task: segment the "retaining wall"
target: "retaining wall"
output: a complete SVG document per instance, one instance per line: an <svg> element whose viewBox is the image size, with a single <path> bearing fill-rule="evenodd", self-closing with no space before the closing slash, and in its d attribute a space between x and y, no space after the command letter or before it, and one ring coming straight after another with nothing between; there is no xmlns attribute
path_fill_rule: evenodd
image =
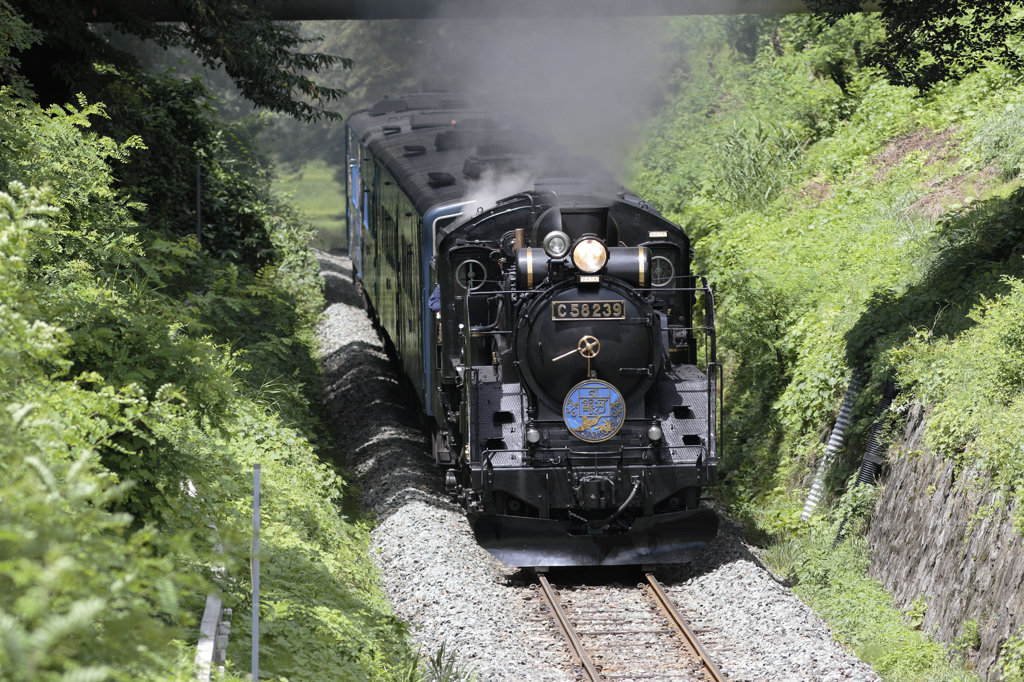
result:
<svg viewBox="0 0 1024 682"><path fill-rule="evenodd" d="M981 649L969 653L968 660L984 678L990 674L1001 645L1024 624L1024 540L1012 524L1013 508L994 506L998 499L984 476L970 469L957 473L953 463L921 447L927 415L919 408L914 408L908 420L901 454L894 459L867 539L872 552L871 575L880 580L895 597L898 606L905 608L922 595L928 602L922 628L940 640L952 644L963 631L963 622L974 619L980 623Z"/></svg>

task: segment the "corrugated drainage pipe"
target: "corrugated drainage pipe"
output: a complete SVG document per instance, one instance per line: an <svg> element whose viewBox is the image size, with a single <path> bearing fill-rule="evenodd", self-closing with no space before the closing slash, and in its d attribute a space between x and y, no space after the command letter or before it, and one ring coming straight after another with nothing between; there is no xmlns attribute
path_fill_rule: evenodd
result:
<svg viewBox="0 0 1024 682"><path fill-rule="evenodd" d="M874 484L884 461L883 448L879 438L884 426L881 417L888 411L897 392L895 385L892 381L887 381L883 389L883 393L880 400L875 422L873 426L857 479L857 484Z"/></svg>
<svg viewBox="0 0 1024 682"><path fill-rule="evenodd" d="M884 427L882 416L888 411L897 392L895 385L892 381L887 381L884 385L875 420L863 458L855 485L872 485L876 482L879 472L884 461L883 446L880 440L881 431ZM842 520L833 544L833 549L841 542L845 534L846 519Z"/></svg>
<svg viewBox="0 0 1024 682"><path fill-rule="evenodd" d="M801 522L809 519L821 498L825 483L825 478L838 451L842 447L846 430L849 426L851 419L853 405L863 385L863 381L859 372L854 371L844 398L824 456L816 473L801 516Z"/></svg>

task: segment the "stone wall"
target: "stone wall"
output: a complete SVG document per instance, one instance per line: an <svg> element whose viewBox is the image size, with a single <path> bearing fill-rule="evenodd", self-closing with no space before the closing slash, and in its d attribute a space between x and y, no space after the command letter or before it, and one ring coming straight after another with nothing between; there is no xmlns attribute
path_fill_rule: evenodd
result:
<svg viewBox="0 0 1024 682"><path fill-rule="evenodd" d="M953 463L921 448L926 415L919 409L912 410L905 434L903 453L892 465L867 539L872 552L871 574L885 585L902 609L923 595L928 605L922 628L940 640L951 644L961 634L964 621L975 619L980 623L981 647L968 658L984 679L989 674L1001 646L1024 624L1024 541L1012 524L1012 509L993 507L987 515L978 511L990 508L998 500L985 478L970 470L957 473Z"/></svg>

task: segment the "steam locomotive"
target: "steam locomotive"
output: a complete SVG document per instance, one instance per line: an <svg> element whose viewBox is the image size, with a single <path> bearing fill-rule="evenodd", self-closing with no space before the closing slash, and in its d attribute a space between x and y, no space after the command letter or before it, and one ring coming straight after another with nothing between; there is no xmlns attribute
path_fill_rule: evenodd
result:
<svg viewBox="0 0 1024 682"><path fill-rule="evenodd" d="M473 109L465 97L444 93L425 93L382 100L347 122L349 252L369 310L412 385L430 425L434 460L445 470L447 491L464 506L479 544L507 565L528 567L684 563L717 535L715 512L702 504L702 488L716 484L719 365L716 360L713 294L706 280L690 273L690 242L683 231L619 184L592 159L572 156L553 140L531 129L502 124L492 113Z"/></svg>

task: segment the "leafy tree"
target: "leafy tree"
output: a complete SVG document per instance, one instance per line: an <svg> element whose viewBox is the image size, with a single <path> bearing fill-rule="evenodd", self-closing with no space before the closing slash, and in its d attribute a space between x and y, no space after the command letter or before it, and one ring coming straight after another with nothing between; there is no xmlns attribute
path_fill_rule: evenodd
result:
<svg viewBox="0 0 1024 682"><path fill-rule="evenodd" d="M19 15L13 0L0 2L0 196L0 682L114 681L177 682L193 679L194 636L206 593L220 590L243 624L232 640L234 660L246 660L248 529L253 462L264 465L264 630L263 668L276 678L392 680L391 662L410 659L406 626L392 615L368 559L368 531L338 516L344 483L325 460L333 454L317 416L319 393L313 327L323 306L309 226L269 190L271 165L252 143L263 115L227 124L217 114L203 80L147 74L108 36L85 25L92 5L42 1L32 17ZM68 105L68 89L47 108L34 102L30 87L53 82L39 66L55 67L80 96ZM197 161L202 169L203 247L193 232ZM298 106L292 114L329 117ZM296 657L296 638L308 643Z"/></svg>
<svg viewBox="0 0 1024 682"><path fill-rule="evenodd" d="M1017 0L880 0L879 5L887 37L868 55L868 63L883 68L891 85L915 86L923 92L943 81L957 81L994 61L1014 69L1024 68L1024 61L1019 50L1019 38L1024 32L1024 3ZM807 7L832 23L843 17L860 11L864 0L806 0Z"/></svg>
<svg viewBox="0 0 1024 682"><path fill-rule="evenodd" d="M120 156L112 167L114 188L132 201L126 205L141 232L156 231L175 241L197 232L197 170L201 172L202 249L256 271L274 258L268 227L259 208L269 201L270 164L255 138L265 119L254 115L232 124L221 121L213 106L213 98L203 80L146 73L128 48L148 38L149 49L191 50L207 66L222 67L239 86L239 93L256 105L305 121L337 118L341 115L324 107L344 94L341 88L314 85L308 74L336 65L351 66L351 61L297 48L316 41L300 37L295 26L276 25L253 9L222 1L178 4L178 8L189 21L173 25L150 22L115 3L97 8L70 0L0 0L0 68L6 68L6 79L23 98L33 96L41 102L63 104L80 92L91 102L105 102L103 113L89 121L97 132L119 144L132 142L133 154ZM86 21L97 16L111 21L103 31Z"/></svg>
<svg viewBox="0 0 1024 682"><path fill-rule="evenodd" d="M454 33L459 24L455 22L407 20L304 22L303 29L314 35L323 35L323 50L360 55L351 69L330 71L322 76L323 83L348 92L342 110L347 114L366 108L385 96L418 91L425 85L429 88L454 88L459 65L450 57L466 36L446 36L445 31ZM313 125L305 125L297 120L278 120L267 135L276 151L280 162L296 170L311 159L320 157L341 173L345 173L344 142L344 126L331 121L323 121ZM447 79L434 79L441 74L447 75ZM423 83L421 78L427 78L431 82Z"/></svg>
<svg viewBox="0 0 1024 682"><path fill-rule="evenodd" d="M156 23L137 12L127 3L114 1L101 5L83 0L13 0L13 8L30 24L41 33L42 45L31 53L36 62L33 77L40 82L55 75L74 92L95 79L108 80L114 76L93 70L94 63L109 64L123 71L133 71L139 67L135 58L114 46L92 27L91 22L100 19L110 22L116 31L152 41L163 48L184 47L196 54L209 69L224 68L244 97L259 107L289 115L304 121L340 118L339 114L326 108L347 94L341 89L318 85L310 76L338 66L350 69L353 62L347 58L298 49L316 40L300 37L295 25L272 22L270 14L260 8L231 0L175 0L174 5L181 17L180 23Z"/></svg>
<svg viewBox="0 0 1024 682"><path fill-rule="evenodd" d="M12 54L12 50L17 51L27 50L33 44L40 40L41 34L26 23L5 0L0 0L0 85L10 86L20 95L25 97L28 93L28 83L19 73L20 61Z"/></svg>

